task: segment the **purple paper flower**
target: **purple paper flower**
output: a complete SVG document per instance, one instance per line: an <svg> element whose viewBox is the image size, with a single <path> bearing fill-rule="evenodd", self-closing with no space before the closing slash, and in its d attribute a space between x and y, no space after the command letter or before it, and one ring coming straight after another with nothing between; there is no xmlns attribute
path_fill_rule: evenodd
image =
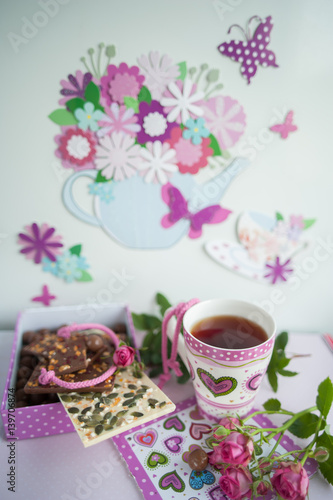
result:
<svg viewBox="0 0 333 500"><path fill-rule="evenodd" d="M124 104L124 97L132 97L136 99L139 93L145 79L145 76L139 74L139 68L136 66L128 67L127 63L121 63L118 67L114 65L109 65L107 69L107 75L101 78L101 82L102 88L101 93L107 105L110 106L112 102L116 102L121 105Z"/></svg>
<svg viewBox="0 0 333 500"><path fill-rule="evenodd" d="M18 243L24 247L19 252L25 254L26 258L33 259L37 265L41 262L43 257L48 257L52 262L56 261L56 256L62 252L58 249L64 245L60 241L63 237L59 235L54 235L55 229L43 223L40 227L35 223L30 226L25 226L26 233L19 233L19 238Z"/></svg>
<svg viewBox="0 0 333 500"><path fill-rule="evenodd" d="M63 105L69 100L76 97L84 98L84 93L87 86L92 79L92 74L88 72L84 74L78 69L75 76L71 74L68 75L68 80L61 80L61 84L63 88L62 88L60 92L63 98L59 100L59 104Z"/></svg>
<svg viewBox="0 0 333 500"><path fill-rule="evenodd" d="M175 123L168 122L162 106L158 101L152 100L150 104L144 101L140 102L139 109L138 122L142 129L137 134L137 140L141 145L149 141L153 142L158 140L162 142L170 138L171 130L175 127L179 126Z"/></svg>
<svg viewBox="0 0 333 500"><path fill-rule="evenodd" d="M271 265L266 263L266 268L268 268L269 272L263 277L267 278L271 278L271 283L274 284L280 279L282 281L287 281L287 275L293 272L293 271L292 267L289 267L290 262L291 262L289 258L284 264L280 263L280 259L279 256L277 256L274 264Z"/></svg>

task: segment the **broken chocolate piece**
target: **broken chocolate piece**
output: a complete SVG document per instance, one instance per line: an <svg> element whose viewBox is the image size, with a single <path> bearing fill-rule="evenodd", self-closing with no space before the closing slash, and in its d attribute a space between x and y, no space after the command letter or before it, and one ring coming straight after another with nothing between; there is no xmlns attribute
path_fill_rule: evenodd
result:
<svg viewBox="0 0 333 500"><path fill-rule="evenodd" d="M59 338L54 342L52 346L48 351L48 370L53 370L57 376L63 374L72 373L82 369L86 368L87 364L86 359L86 347L84 338L78 338L74 340L62 339Z"/></svg>

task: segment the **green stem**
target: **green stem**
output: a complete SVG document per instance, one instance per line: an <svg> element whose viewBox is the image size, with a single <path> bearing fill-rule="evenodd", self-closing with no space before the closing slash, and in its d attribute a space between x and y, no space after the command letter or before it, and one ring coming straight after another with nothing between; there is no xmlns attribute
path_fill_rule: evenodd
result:
<svg viewBox="0 0 333 500"><path fill-rule="evenodd" d="M263 414L279 414L294 415L294 413L286 410L281 410L281 409L277 411L267 411L265 410L253 412L252 414L241 420L244 422L254 417L255 416Z"/></svg>
<svg viewBox="0 0 333 500"><path fill-rule="evenodd" d="M321 425L323 419L323 415L321 415L318 421L316 429L315 435L312 441L307 447L303 457L302 456L301 465L303 466L307 458L309 453L311 450L317 439L318 435Z"/></svg>
<svg viewBox="0 0 333 500"><path fill-rule="evenodd" d="M270 458L273 454L277 448L280 443L281 440L284 434L282 432L279 437L269 454L267 458Z"/></svg>
<svg viewBox="0 0 333 500"><path fill-rule="evenodd" d="M283 426L276 428L260 428L256 430L251 434L249 435L252 437L259 433L269 432L271 433L269 437L265 436L268 440L275 436L276 434L280 434L282 431L282 433L289 428L291 424L295 422L297 419L305 414L310 413L317 410L317 405L302 411L292 415L294 416L286 422ZM286 412L280 410L280 412L272 412L273 413L290 414L290 412ZM271 412L266 412L266 413L270 413Z"/></svg>

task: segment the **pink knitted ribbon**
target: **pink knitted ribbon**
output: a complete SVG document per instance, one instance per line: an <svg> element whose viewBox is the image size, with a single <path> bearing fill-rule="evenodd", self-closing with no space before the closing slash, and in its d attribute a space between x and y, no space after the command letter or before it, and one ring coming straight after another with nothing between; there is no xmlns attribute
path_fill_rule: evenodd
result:
<svg viewBox="0 0 333 500"><path fill-rule="evenodd" d="M73 390L81 388L91 387L103 382L117 371L117 366L112 366L100 376L92 379L74 383L66 382L58 378L53 370L48 371L42 367L39 379L40 384L46 385L52 382L58 385L58 386ZM72 332L77 331L81 331L91 329L99 329L109 336L115 345L116 350L119 345L119 340L115 333L112 330L101 324L88 323L78 325L74 324L60 328L57 333L60 337L69 338Z"/></svg>
<svg viewBox="0 0 333 500"><path fill-rule="evenodd" d="M159 387L162 388L167 381L171 378L170 369L174 370L177 376L181 376L182 372L180 369L179 363L176 359L177 355L178 340L182 324L183 318L188 309L189 309L194 305L199 302L199 299L192 299L186 303L182 302L175 306L168 309L165 314L162 324L162 345L161 349L162 353L163 371L164 373L160 375L159 382ZM177 316L177 320L172 344L171 355L168 360L167 347L167 343L168 339L167 334L167 327L170 320L173 315Z"/></svg>

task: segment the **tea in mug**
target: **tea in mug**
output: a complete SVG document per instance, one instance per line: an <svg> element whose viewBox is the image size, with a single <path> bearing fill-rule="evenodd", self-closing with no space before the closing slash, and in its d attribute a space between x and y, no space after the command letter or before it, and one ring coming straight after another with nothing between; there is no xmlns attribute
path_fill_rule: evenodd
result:
<svg viewBox="0 0 333 500"><path fill-rule="evenodd" d="M196 323L191 329L191 334L200 341L214 347L228 349L242 349L251 348L259 345L268 340L268 335L262 327L254 322L243 317L230 315L223 315L204 318Z"/></svg>

